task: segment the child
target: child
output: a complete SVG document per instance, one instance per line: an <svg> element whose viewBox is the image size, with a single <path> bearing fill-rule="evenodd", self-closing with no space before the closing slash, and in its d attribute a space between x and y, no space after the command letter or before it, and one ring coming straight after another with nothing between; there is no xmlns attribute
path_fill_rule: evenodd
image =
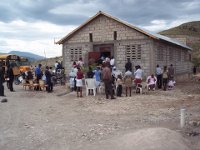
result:
<svg viewBox="0 0 200 150"><path fill-rule="evenodd" d="M120 75L118 75L116 83L117 87L117 96L121 97L122 93L122 83L123 85L122 76Z"/></svg>
<svg viewBox="0 0 200 150"><path fill-rule="evenodd" d="M169 80L168 85L168 90L172 90L176 82L173 80Z"/></svg>
<svg viewBox="0 0 200 150"><path fill-rule="evenodd" d="M69 80L71 92L74 91L74 85L75 87L74 82L76 75L73 69L72 69L69 75L70 80Z"/></svg>

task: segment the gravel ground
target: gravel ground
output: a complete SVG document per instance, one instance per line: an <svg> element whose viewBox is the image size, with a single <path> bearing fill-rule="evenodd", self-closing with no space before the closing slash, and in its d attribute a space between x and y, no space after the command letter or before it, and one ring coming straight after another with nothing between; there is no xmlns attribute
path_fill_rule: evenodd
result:
<svg viewBox="0 0 200 150"><path fill-rule="evenodd" d="M0 103L0 150L74 150L95 149L101 149L99 145L101 143L107 143L104 141L111 141L128 133L133 133L142 129L155 128L167 128L181 134L192 145L191 150L200 150L200 127L196 124L192 125L188 123L192 121L200 122L200 91L198 82L189 83L183 82L177 84L173 90L167 91L158 90L140 95L133 94L132 97L121 97L114 100L107 100L103 94L99 94L95 97L91 95L83 98L77 98L75 92L66 94L67 91L65 86L56 86L53 93L47 93L44 91L36 91L24 90L21 85L14 86L16 92L9 92L6 88L5 92L8 103ZM185 128L180 128L180 108L186 108L186 118L187 124ZM112 145L112 142L108 143Z"/></svg>

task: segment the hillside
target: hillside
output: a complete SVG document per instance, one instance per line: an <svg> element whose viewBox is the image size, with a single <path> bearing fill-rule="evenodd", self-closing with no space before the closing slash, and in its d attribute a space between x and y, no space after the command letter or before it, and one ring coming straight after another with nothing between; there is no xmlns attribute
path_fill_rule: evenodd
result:
<svg viewBox="0 0 200 150"><path fill-rule="evenodd" d="M200 21L194 21L196 22L191 22L185 23L179 26L166 30L160 32L159 34L166 35L184 35L193 36L200 37Z"/></svg>
<svg viewBox="0 0 200 150"><path fill-rule="evenodd" d="M200 21L193 21L195 22L191 22L185 23L179 26L166 30L163 31L159 33L159 34L163 35L183 41L189 46L193 48L192 54L193 58L193 63L198 66L200 66Z"/></svg>
<svg viewBox="0 0 200 150"><path fill-rule="evenodd" d="M45 59L45 57L38 55L28 52L14 51L10 51L9 54L14 54L24 57L28 58L30 62L31 61L40 60Z"/></svg>
<svg viewBox="0 0 200 150"><path fill-rule="evenodd" d="M42 64L42 66L49 66L54 67L55 62L58 61L62 61L62 57L61 56L59 57L49 58L35 61L32 61L31 64L33 66L37 66L38 64Z"/></svg>

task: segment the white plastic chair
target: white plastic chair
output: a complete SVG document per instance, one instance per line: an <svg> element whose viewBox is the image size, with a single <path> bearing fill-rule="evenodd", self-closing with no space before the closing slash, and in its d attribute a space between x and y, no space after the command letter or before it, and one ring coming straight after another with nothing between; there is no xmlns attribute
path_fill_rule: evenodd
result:
<svg viewBox="0 0 200 150"><path fill-rule="evenodd" d="M86 96L88 96L88 94L89 90L93 90L93 93L95 97L96 95L96 86L95 79L89 78L90 79L85 79L86 92Z"/></svg>
<svg viewBox="0 0 200 150"><path fill-rule="evenodd" d="M136 86L136 94L138 89L139 91L139 93L142 94L143 92L143 87L142 83L138 84Z"/></svg>
<svg viewBox="0 0 200 150"><path fill-rule="evenodd" d="M149 91L150 90L149 87L151 84L148 84L148 77L146 81L147 90ZM157 84L157 79L158 78L154 77L155 78L155 82L154 80L155 88ZM152 89L155 90L155 89L156 88Z"/></svg>

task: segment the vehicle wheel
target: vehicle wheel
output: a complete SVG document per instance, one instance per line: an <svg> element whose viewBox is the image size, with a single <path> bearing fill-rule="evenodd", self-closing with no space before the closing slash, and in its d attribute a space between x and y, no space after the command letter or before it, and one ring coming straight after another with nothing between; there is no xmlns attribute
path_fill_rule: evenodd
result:
<svg viewBox="0 0 200 150"><path fill-rule="evenodd" d="M21 82L17 79L15 79L14 82L15 85L19 85L20 83Z"/></svg>
<svg viewBox="0 0 200 150"><path fill-rule="evenodd" d="M20 83L20 82L16 80L14 81L15 85L19 85Z"/></svg>

